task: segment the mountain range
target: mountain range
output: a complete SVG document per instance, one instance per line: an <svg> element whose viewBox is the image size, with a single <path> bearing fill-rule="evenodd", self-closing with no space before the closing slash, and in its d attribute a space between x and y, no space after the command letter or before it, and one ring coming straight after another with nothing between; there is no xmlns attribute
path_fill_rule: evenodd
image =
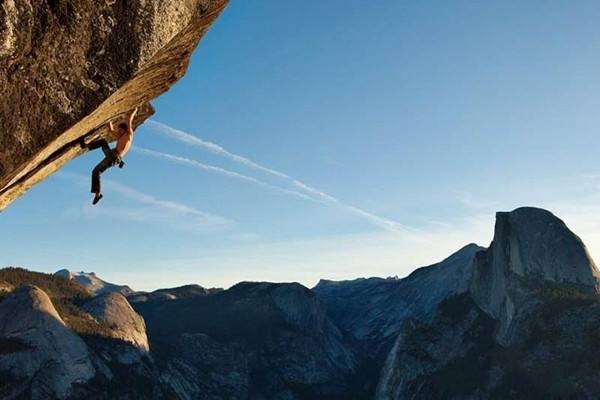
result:
<svg viewBox="0 0 600 400"><path fill-rule="evenodd" d="M321 280L312 290L296 283L242 282L226 290L190 285L151 292L136 292L125 286L106 283L95 275L62 270L50 275L14 268L0 269L0 397L8 399L465 399L594 399L600 395L600 315L599 272L581 240L558 218L546 210L528 207L497 213L493 242L486 248L470 243L439 263L420 268L404 278L363 278L346 281Z"/></svg>

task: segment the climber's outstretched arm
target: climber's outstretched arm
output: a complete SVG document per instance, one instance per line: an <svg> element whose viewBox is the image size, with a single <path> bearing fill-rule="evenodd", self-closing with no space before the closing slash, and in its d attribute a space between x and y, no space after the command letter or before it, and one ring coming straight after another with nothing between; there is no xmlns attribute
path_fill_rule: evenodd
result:
<svg viewBox="0 0 600 400"><path fill-rule="evenodd" d="M109 131L112 133L116 132L115 131L112 121L109 121L108 124Z"/></svg>
<svg viewBox="0 0 600 400"><path fill-rule="evenodd" d="M128 123L128 133L131 135L133 135L133 131L134 127L133 124L134 118L138 111L138 110L137 106L130 114L129 116Z"/></svg>

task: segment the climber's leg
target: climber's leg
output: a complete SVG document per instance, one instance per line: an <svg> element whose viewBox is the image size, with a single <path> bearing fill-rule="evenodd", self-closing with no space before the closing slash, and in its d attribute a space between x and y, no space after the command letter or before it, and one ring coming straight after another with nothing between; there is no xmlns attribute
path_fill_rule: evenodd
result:
<svg viewBox="0 0 600 400"><path fill-rule="evenodd" d="M96 165L92 172L92 180L91 193L99 193L101 190L100 175L107 169L111 166L109 157L105 157L101 162Z"/></svg>
<svg viewBox="0 0 600 400"><path fill-rule="evenodd" d="M116 156L112 150L101 162L96 165L92 172L91 192L95 194L93 204L95 204L103 197L101 193L101 174L111 167L119 163L119 157Z"/></svg>
<svg viewBox="0 0 600 400"><path fill-rule="evenodd" d="M112 151L109 146L107 141L103 139L100 139L89 144L88 147L89 150L94 150L101 147L104 153L107 157L112 154Z"/></svg>

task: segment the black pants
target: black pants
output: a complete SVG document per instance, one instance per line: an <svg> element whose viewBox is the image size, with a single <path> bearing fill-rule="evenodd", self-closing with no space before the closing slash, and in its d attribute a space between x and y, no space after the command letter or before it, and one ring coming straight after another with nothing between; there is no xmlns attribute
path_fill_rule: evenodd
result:
<svg viewBox="0 0 600 400"><path fill-rule="evenodd" d="M90 144L88 147L91 151L101 147L105 155L104 159L99 163L95 167L92 172L91 193L101 193L101 184L100 175L104 172L109 168L118 164L122 161L115 150L110 148L106 140L99 140Z"/></svg>

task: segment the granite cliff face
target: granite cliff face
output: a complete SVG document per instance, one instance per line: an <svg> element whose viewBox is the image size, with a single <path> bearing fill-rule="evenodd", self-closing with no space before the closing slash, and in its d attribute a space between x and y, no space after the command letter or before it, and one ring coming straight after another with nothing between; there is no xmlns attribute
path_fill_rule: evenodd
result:
<svg viewBox="0 0 600 400"><path fill-rule="evenodd" d="M489 355L495 344L493 338L495 324L493 319L475 305L468 295L464 294L446 299L440 303L433 320L428 324L415 320L407 320L400 330L395 342L381 371L374 398L381 400L412 399L497 398L494 396L485 396L480 388L485 386L482 382L489 372Z"/></svg>
<svg viewBox="0 0 600 400"><path fill-rule="evenodd" d="M533 295L541 290L554 287L569 288L593 295L599 292L599 272L581 240L559 219L546 210L529 207L523 207L510 212L497 212L494 238L488 250L478 254L473 267L473 278L470 287L473 297L482 309L492 314L500 323L498 338L506 344L511 341L511 327L514 319L527 317L527 309L532 303Z"/></svg>
<svg viewBox="0 0 600 400"><path fill-rule="evenodd" d="M36 286L24 286L14 291L0 303L0 339L8 350L2 351L0 358L0 370L9 374L12 385L0 388L1 398L30 398L34 399L51 398L64 398L68 396L74 384L88 382L95 374L89 351L83 340L66 326L46 293Z"/></svg>
<svg viewBox="0 0 600 400"><path fill-rule="evenodd" d="M0 398L37 400L54 399L112 398L131 399L164 397L158 383L154 384L152 379L159 376L151 358L143 319L135 313L122 295L114 293L91 297L87 290L74 281L53 275L33 272L18 268L0 269L0 279L10 283L6 287L10 294L0 293Z"/></svg>
<svg viewBox="0 0 600 400"><path fill-rule="evenodd" d="M472 265L475 254L483 248L473 244L469 244L439 263L418 269L404 279L389 278L385 279L378 278L360 279L340 282L321 280L313 290L323 301L331 315L341 328L358 340L367 341L383 341L396 335L404 321L410 317L428 321L433 318L438 304L444 299L452 295L467 292L471 278Z"/></svg>
<svg viewBox="0 0 600 400"><path fill-rule="evenodd" d="M148 101L164 92L185 73L191 52L227 3L227 0L101 0L70 1L66 0L4 0L0 6L0 211L31 187L59 169L67 162L83 153L78 141L82 139L88 142L101 137L109 139L105 125L109 120L121 118L129 110L141 105L140 114L134 124L139 125L154 112Z"/></svg>
<svg viewBox="0 0 600 400"><path fill-rule="evenodd" d="M429 325L410 320L404 325L382 371L375 398L379 400L422 399L464 399L468 398L487 399L596 399L600 390L600 368L598 361L600 338L600 301L598 297L581 297L568 293L553 292L545 294L537 300L539 304L532 315L519 323L518 334L510 345L501 344L495 337L500 323L476 305L471 297L466 295L448 299L442 303L434 320Z"/></svg>
<svg viewBox="0 0 600 400"><path fill-rule="evenodd" d="M373 392L380 377L380 371L403 325L410 320L429 322L434 318L439 304L446 298L467 292L471 278L472 266L475 254L484 248L471 244L464 247L439 263L418 269L404 279L390 278L386 279L374 278L337 282L321 280L317 286L313 289L326 306L329 315L345 335L351 338L362 368L355 379L365 396Z"/></svg>
<svg viewBox="0 0 600 400"><path fill-rule="evenodd" d="M142 352L146 353L150 350L147 336L145 323L142 317L136 313L123 295L113 292L100 295L85 303L81 308L97 319L110 327L110 337L130 343Z"/></svg>
<svg viewBox="0 0 600 400"><path fill-rule="evenodd" d="M488 249L479 251L474 258L469 290L462 294L446 298L441 302L433 319L429 322L417 319L408 320L402 327L382 370L376 392L376 399L397 400L401 399L518 398L538 399L557 398L594 399L600 391L598 355L600 321L598 314L600 299L598 292L598 272L581 241L563 222L548 211L527 207L497 214L494 239Z"/></svg>

